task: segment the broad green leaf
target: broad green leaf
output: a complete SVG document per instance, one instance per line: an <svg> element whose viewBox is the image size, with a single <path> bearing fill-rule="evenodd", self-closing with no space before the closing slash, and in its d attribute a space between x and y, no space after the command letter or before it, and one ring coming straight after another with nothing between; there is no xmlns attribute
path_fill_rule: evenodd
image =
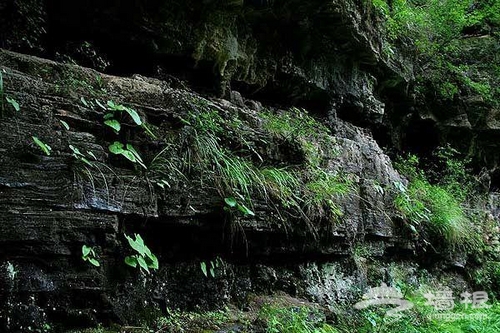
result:
<svg viewBox="0 0 500 333"><path fill-rule="evenodd" d="M131 144L127 144L126 147L127 150L134 154L134 155L138 161L142 162L142 159L139 154Z"/></svg>
<svg viewBox="0 0 500 333"><path fill-rule="evenodd" d="M149 273L149 269L147 264L143 257L139 256L138 258L137 256L137 262L139 263L140 267L144 269L145 271Z"/></svg>
<svg viewBox="0 0 500 333"><path fill-rule="evenodd" d="M238 209L245 215L255 216L255 213L252 211L247 207L243 204L238 204Z"/></svg>
<svg viewBox="0 0 500 333"><path fill-rule="evenodd" d="M237 203L236 199L233 197L229 197L224 199L225 202L228 206L233 208L236 207Z"/></svg>
<svg viewBox="0 0 500 333"><path fill-rule="evenodd" d="M130 237L126 235L125 236L128 241L129 245L135 250L143 256L146 254L144 247L145 248L144 242L140 236L141 235L135 234L135 238L137 238L134 240Z"/></svg>
<svg viewBox="0 0 500 333"><path fill-rule="evenodd" d="M44 143L36 137L34 136L32 136L33 141L35 142L46 155L50 155L51 153L52 148L48 145Z"/></svg>
<svg viewBox="0 0 500 333"><path fill-rule="evenodd" d="M113 101L109 100L107 101L107 105L110 109L114 110L118 110L117 106Z"/></svg>
<svg viewBox="0 0 500 333"><path fill-rule="evenodd" d="M157 258L154 254L151 253L148 257L149 260L150 258L150 263L148 265L149 268L156 269L156 270L159 269L159 262Z"/></svg>
<svg viewBox="0 0 500 333"><path fill-rule="evenodd" d="M211 273L212 278L215 278L215 271L213 267L211 268L210 269L210 275Z"/></svg>
<svg viewBox="0 0 500 333"><path fill-rule="evenodd" d="M82 255L85 257L89 255L91 250L91 247L87 246L88 245L83 245L82 248Z"/></svg>
<svg viewBox="0 0 500 333"><path fill-rule="evenodd" d="M144 241L140 235L141 234L134 234L136 239L135 242L136 240L137 244L142 245L140 246L145 247L145 245Z"/></svg>
<svg viewBox="0 0 500 333"><path fill-rule="evenodd" d="M14 99L7 96L5 97L8 103L12 105L17 112L21 111L20 110L20 107L18 102Z"/></svg>
<svg viewBox="0 0 500 333"><path fill-rule="evenodd" d="M64 120L59 120L63 126L66 130L69 130L70 128L67 122L63 121Z"/></svg>
<svg viewBox="0 0 500 333"><path fill-rule="evenodd" d="M96 259L92 258L88 258L88 261L93 265L97 267L101 266L100 265L100 264Z"/></svg>
<svg viewBox="0 0 500 333"><path fill-rule="evenodd" d="M122 155L132 162L137 162L136 156L131 152L127 150L123 150L120 154Z"/></svg>
<svg viewBox="0 0 500 333"><path fill-rule="evenodd" d="M106 120L110 119L114 117L114 114L112 113L108 113L104 115L103 118L105 120Z"/></svg>
<svg viewBox="0 0 500 333"><path fill-rule="evenodd" d="M125 106L125 111L129 114L136 124L140 126L142 123L141 119L138 113L133 109L126 107Z"/></svg>
<svg viewBox="0 0 500 333"><path fill-rule="evenodd" d="M208 274L206 264L205 262L200 262L200 267L203 273L207 278L208 276Z"/></svg>
<svg viewBox="0 0 500 333"><path fill-rule="evenodd" d="M104 124L112 128L117 132L119 132L121 128L121 123L114 119L109 119L104 121Z"/></svg>
<svg viewBox="0 0 500 333"><path fill-rule="evenodd" d="M136 268L137 266L137 261L136 257L132 256L127 256L124 260L125 263L130 266Z"/></svg>
<svg viewBox="0 0 500 333"><path fill-rule="evenodd" d="M125 150L123 149L124 145L122 143L115 141L113 144L108 147L109 151L114 154L123 154L121 153Z"/></svg>

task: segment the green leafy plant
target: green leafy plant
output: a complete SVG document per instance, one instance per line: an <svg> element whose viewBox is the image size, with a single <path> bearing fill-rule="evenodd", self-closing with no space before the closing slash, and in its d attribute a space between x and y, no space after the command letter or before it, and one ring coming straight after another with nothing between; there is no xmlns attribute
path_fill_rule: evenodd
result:
<svg viewBox="0 0 500 333"><path fill-rule="evenodd" d="M121 129L121 122L116 118L121 118L121 114L124 112L128 114L132 119L136 125L140 126L144 125L138 113L133 109L120 104L117 104L110 100L109 100L104 107L100 102L99 105L106 110L111 111L104 115L104 124L110 127L118 133Z"/></svg>
<svg viewBox="0 0 500 333"><path fill-rule="evenodd" d="M117 141L114 142L114 143L109 146L109 151L114 154L123 156L130 161L136 164L138 164L146 170L146 166L143 161L140 155L139 154L131 144L128 144L124 145L124 144Z"/></svg>
<svg viewBox="0 0 500 333"><path fill-rule="evenodd" d="M35 136L32 136L33 141L37 144L40 149L47 155L50 155L52 150L52 148L48 145L43 142Z"/></svg>
<svg viewBox="0 0 500 333"><path fill-rule="evenodd" d="M91 161L89 161L87 157L82 153L81 154L80 150L72 145L69 145L69 149L70 148L72 152L72 156L76 159L91 167L95 166L94 165ZM88 154L96 160L97 160L96 156L91 152L89 150Z"/></svg>
<svg viewBox="0 0 500 333"><path fill-rule="evenodd" d="M129 256L125 257L125 263L130 266L135 268L138 267L148 273L150 273L149 269L158 270L159 266L159 263L157 258L150 250L145 244L142 238L139 234L135 234L133 239L126 234L125 236L131 248L135 250L136 254Z"/></svg>
<svg viewBox="0 0 500 333"><path fill-rule="evenodd" d="M232 197L223 198L226 205L225 209L229 211L233 211L235 210L240 212L245 216L255 216L255 213L251 210L245 205L237 201L236 198Z"/></svg>
<svg viewBox="0 0 500 333"><path fill-rule="evenodd" d="M5 95L4 92L3 75L0 69L0 115L3 115L4 105L4 99L14 108L16 112L20 112L20 106L18 102L13 98Z"/></svg>
<svg viewBox="0 0 500 333"><path fill-rule="evenodd" d="M223 263L222 259L218 257L215 260L206 262L204 261L200 262L200 268L205 277L208 277L209 272L212 278L215 278L215 275L216 269L222 267Z"/></svg>
<svg viewBox="0 0 500 333"><path fill-rule="evenodd" d="M340 175L327 172L321 169L316 169L311 172L312 174L310 181L305 184L305 190L306 192L304 200L307 211L307 215L312 217L316 216L320 218L329 216L335 220L343 215L343 213L339 206L335 203L335 199L347 194L350 190L352 185L350 181Z"/></svg>
<svg viewBox="0 0 500 333"><path fill-rule="evenodd" d="M101 266L100 265L99 261L96 258L96 253L94 249L93 248L86 245L83 245L82 248L82 259L83 261L87 261L91 264L97 267Z"/></svg>

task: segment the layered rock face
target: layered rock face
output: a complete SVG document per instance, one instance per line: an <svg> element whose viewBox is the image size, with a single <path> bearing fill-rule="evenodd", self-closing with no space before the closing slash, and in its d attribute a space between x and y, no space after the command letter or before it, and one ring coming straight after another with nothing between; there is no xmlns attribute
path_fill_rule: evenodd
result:
<svg viewBox="0 0 500 333"><path fill-rule="evenodd" d="M48 326L59 330L102 323L139 324L169 309L215 309L231 303L244 309L251 295L281 292L315 301L334 311L340 304L350 308L367 286L397 278L418 286L420 263L425 262L426 268L447 267L457 286L466 282L442 259L425 256L394 208L395 185L405 183L366 128L379 129L389 108L390 115L407 104L406 87L412 77L410 64L383 56L383 42L376 32L376 20L365 2L321 1L203 1L120 1L31 1L15 0L0 5L2 47L54 59L58 62L1 49L0 56L4 95L17 100L20 110L5 102L2 108L0 187L0 314L3 331L24 332L30 327L42 331ZM287 168L312 178L310 169L343 178L349 189L307 212L306 204L295 210L271 194L252 189L252 214L243 214L227 206L227 179L205 177L217 171L215 162L200 172L200 147L210 150L223 145L221 156L252 165L252 169ZM160 269L149 275L125 265L124 258L132 253L125 236L139 233L159 260ZM269 114L290 114L304 120L304 128L314 118L318 134L276 133L269 128ZM93 246L101 266L97 268L82 260L82 245ZM214 144L201 146L196 136L208 128L221 134ZM121 121L119 133L105 124L109 112ZM203 273L199 265L218 262L213 275ZM111 153L110 148L117 141L129 155ZM127 108L135 110L147 129L133 121ZM317 118L304 111L289 111L288 106L307 107ZM400 96L397 107L380 96ZM67 60L102 71L62 63ZM130 144L142 160L132 156ZM208 113L216 118L195 118Z"/></svg>
<svg viewBox="0 0 500 333"><path fill-rule="evenodd" d="M38 327L46 321L75 325L108 321L133 322L143 315L144 301L155 311L163 306L212 308L231 302L244 305L248 293L282 290L294 295L317 298L325 303L356 297L342 289L365 286L368 278L360 273L352 257L355 244L364 242L376 256L403 251L411 255L413 249L400 237L393 221L398 219L392 205L393 183L403 181L369 134L340 120L331 123L331 136L336 139L321 147L325 170L340 171L352 178L352 191L337 201L344 215L339 221L317 220L314 232L299 218L280 216L264 201L255 201L255 218L231 218L224 210L224 202L214 186L188 178L164 188L157 186L157 178L165 176L154 169L153 160L168 145L164 140L152 139L131 128L116 135L103 122L104 111L95 101L113 100L132 107L166 139L186 130L181 121L205 104L216 111L227 121L239 119L238 131L252 133L253 144L264 165L292 165L300 159L301 150L273 137L263 129L259 104L252 101L239 105L220 99L208 99L188 90L172 88L165 82L144 77L122 78L104 75L89 69L57 63L1 50L5 93L20 102L20 112L6 108L2 124L2 185L3 324L6 329L21 330L29 326ZM131 234L139 231L160 260L161 270L151 278L145 278L123 264L127 246L123 233ZM119 139L133 143L149 168L143 172L131 163L110 153L107 146ZM206 278L199 267L200 261L213 260L218 256L225 261L215 279ZM95 268L82 261L81 245L93 246L99 253L101 266ZM74 154L74 148L96 158L91 165L83 164ZM49 157L32 140L34 135L52 148ZM347 277L335 290L331 280L343 279ZM68 131L61 121L69 125Z"/></svg>
<svg viewBox="0 0 500 333"><path fill-rule="evenodd" d="M126 2L79 1L69 4L63 1L40 1L28 3L21 1L11 1L0 9L0 14L7 19L2 22L2 45L10 49L62 60L72 59L81 65L120 74L140 73L160 77L171 74L190 81L196 86L227 96L231 87L253 98L274 103L299 105L323 111L334 109L348 118L363 123L382 120L384 106L377 96L393 86L404 87L412 77L410 63L406 64L395 55L390 59L383 53L384 43L371 5L357 2L331 1L211 1L202 2L150 1L133 0Z"/></svg>

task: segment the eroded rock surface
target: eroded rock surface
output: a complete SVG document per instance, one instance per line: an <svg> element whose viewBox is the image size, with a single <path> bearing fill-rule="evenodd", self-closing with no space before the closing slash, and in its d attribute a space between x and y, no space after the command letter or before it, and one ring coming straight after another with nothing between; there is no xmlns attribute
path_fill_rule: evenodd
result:
<svg viewBox="0 0 500 333"><path fill-rule="evenodd" d="M202 105L207 105L227 121L239 119L239 130L248 133L264 164L287 165L296 163L300 150L283 153L284 146L263 129L256 102L243 100L237 105L221 99L207 98L188 90L170 87L166 82L141 76L122 78L100 74L92 70L1 50L0 57L6 94L20 103L19 113L7 105L2 120L0 184L2 273L2 324L5 329L22 330L29 326L41 327L48 322L70 326L87 325L102 322L136 323L142 318L167 306L185 308L212 308L229 303L244 305L249 293L283 291L293 295L312 298L325 304L357 296L346 292L345 286L363 286L370 282L352 258L355 244L367 241L373 249L370 253L380 258L400 250L411 255L413 250L401 229L393 224L398 218L392 203L394 182L405 182L394 170L389 159L366 131L339 120L328 120L333 141L328 145L319 145L325 169L345 173L352 183L352 191L336 200L344 216L336 222L322 220L314 221L317 235L313 235L300 219L279 216L263 201L255 200L255 218L228 219L222 197L211 184L200 184L196 178L179 181L163 189L155 184L156 175L154 169L142 170L122 157L110 153L108 147L114 140L125 140L134 145L148 165L165 146L166 138L184 130L182 120ZM127 247L124 233L140 232L160 261L160 271L148 278L122 263ZM155 140L125 122L119 135L103 124L104 111L95 101L104 103L109 100L132 107L158 132ZM218 256L225 262L214 278L206 278L199 268L200 261L214 260ZM101 267L93 267L81 259L81 248L84 244L96 247ZM74 157L70 145L96 156L92 168ZM45 155L33 141L34 135L52 148L50 156ZM318 291L321 284L325 290L334 289L327 295ZM69 125L68 131L61 121Z"/></svg>

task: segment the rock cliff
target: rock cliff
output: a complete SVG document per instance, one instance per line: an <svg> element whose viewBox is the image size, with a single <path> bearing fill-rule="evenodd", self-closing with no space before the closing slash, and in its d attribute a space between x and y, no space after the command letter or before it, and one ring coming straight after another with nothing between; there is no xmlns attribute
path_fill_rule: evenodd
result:
<svg viewBox="0 0 500 333"><path fill-rule="evenodd" d="M403 215L393 206L398 187L407 183L373 137L386 146L407 144L403 119L419 103L408 93L414 78L412 64L396 53L387 56L374 9L363 1L148 1L11 1L0 4L0 69L3 79L2 95L17 101L19 109L3 100L0 141L0 326L6 332L47 331L114 323L139 326L170 308L209 310L231 305L245 309L254 295L267 295L279 292L321 304L341 320L367 287L397 280L416 286L423 280L450 279L456 288L467 286L464 254L432 250L409 230ZM140 234L159 261L159 270L149 274L124 264L125 256L133 254L125 235ZM83 245L93 247L99 267L82 260ZM489 203L493 218L497 220L494 195Z"/></svg>

